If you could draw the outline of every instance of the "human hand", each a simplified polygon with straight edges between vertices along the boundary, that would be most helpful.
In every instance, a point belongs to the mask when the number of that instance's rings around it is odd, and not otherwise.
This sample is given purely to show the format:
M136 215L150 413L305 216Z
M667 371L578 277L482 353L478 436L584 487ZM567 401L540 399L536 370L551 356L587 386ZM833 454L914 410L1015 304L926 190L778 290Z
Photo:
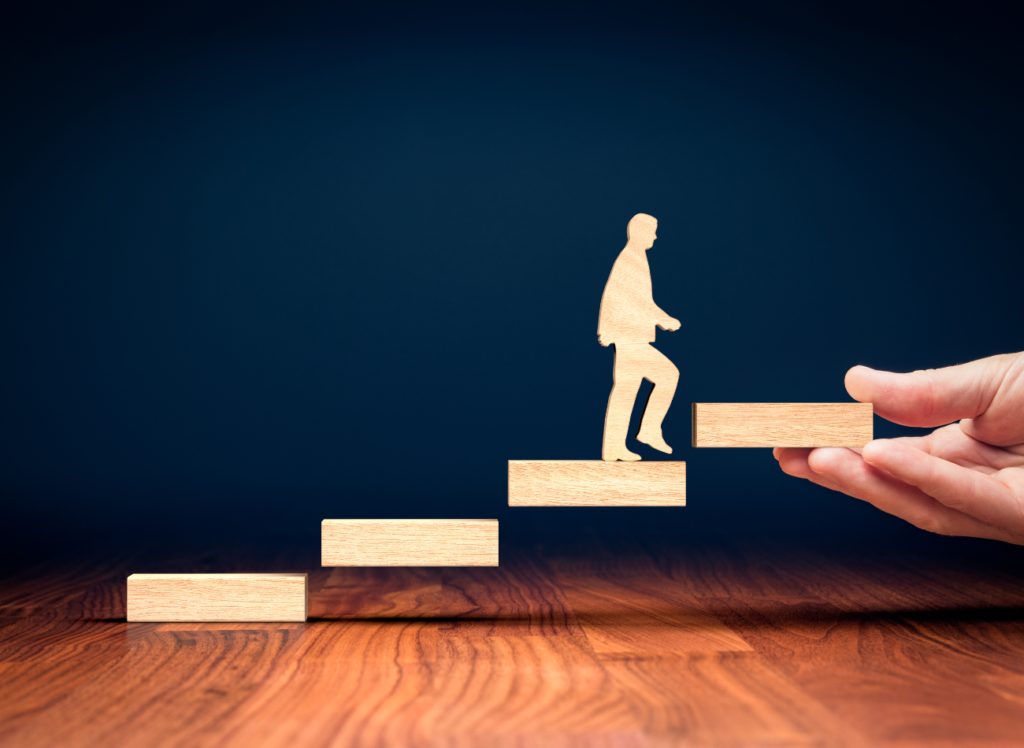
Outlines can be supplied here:
M660 329L670 331L675 331L679 329L681 325L680 321L671 317L666 317L656 324Z
M775 448L774 454L784 472L868 502L923 529L941 534L996 539L1024 545L1024 352L990 357L959 366L901 374L878 371L858 365L846 373L846 389L855 400L873 403L875 413L895 423L916 427L933 427L959 420L922 437L873 440L861 450L834 448L803 449Z

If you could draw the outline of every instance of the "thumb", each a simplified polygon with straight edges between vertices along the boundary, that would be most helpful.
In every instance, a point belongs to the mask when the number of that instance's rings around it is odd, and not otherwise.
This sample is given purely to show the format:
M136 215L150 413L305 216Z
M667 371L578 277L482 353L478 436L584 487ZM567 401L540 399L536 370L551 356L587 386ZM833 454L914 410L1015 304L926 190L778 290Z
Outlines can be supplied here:
M932 370L917 371L904 374L879 371L863 366L856 366L847 373L845 383L849 393L856 401L873 403L875 413L895 423L915 427L936 427L963 419L975 419L960 425L966 433L990 444L1005 446L1024 440L1021 426L1024 404L1024 353L990 357L961 365Z

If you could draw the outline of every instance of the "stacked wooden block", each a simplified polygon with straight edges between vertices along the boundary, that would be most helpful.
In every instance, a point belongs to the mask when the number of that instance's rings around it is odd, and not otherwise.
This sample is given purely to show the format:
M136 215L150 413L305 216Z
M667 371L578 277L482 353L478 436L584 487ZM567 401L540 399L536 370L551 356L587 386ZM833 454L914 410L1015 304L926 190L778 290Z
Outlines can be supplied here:
M307 620L307 578L305 573L249 574L133 574L128 579L128 622L283 622ZM405 520L323 520L321 537L323 566L498 566L498 520L409 519ZM641 462L510 460L508 464L508 502L510 506L686 506L686 463L681 461ZM696 403L692 411L692 446L700 447L862 447L874 436L871 404L796 404L790 403L724 404Z
M307 575L303 573L247 573L243 574L134 574L128 577L127 618L129 622L301 622L307 619ZM326 567L349 566L498 566L498 520L367 520L324 520L322 524L322 565Z
M686 506L686 463L681 461L635 462L510 460L508 466L509 505L514 506ZM787 403L725 404L695 403L692 407L692 447L862 447L873 438L873 412L871 403Z

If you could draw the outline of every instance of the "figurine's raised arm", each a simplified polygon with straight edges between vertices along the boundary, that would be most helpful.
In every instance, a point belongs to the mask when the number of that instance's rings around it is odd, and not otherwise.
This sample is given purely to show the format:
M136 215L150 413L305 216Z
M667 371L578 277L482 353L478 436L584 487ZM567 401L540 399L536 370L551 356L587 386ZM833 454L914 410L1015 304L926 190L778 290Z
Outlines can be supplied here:
M679 329L681 325L680 321L676 318L672 317L655 305L659 318L656 324L660 329L668 331L675 331Z

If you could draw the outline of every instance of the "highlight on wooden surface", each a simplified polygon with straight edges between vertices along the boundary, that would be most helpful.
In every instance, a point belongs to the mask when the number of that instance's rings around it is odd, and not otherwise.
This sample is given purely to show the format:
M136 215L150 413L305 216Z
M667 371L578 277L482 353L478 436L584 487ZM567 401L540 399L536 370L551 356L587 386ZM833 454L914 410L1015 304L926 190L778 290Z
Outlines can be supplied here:
M508 502L510 506L686 506L686 463L681 461L613 462L598 460L583 461L563 460L510 460L508 464Z
M692 407L692 446L697 447L862 447L873 439L873 407L871 403L694 403Z
M499 524L497 520L431 519L327 519L322 521L322 565L326 567L345 566L428 566L436 567L465 566L499 566Z
M303 573L227 573L223 574L131 574L127 580L127 622L304 622L307 617L307 575Z

